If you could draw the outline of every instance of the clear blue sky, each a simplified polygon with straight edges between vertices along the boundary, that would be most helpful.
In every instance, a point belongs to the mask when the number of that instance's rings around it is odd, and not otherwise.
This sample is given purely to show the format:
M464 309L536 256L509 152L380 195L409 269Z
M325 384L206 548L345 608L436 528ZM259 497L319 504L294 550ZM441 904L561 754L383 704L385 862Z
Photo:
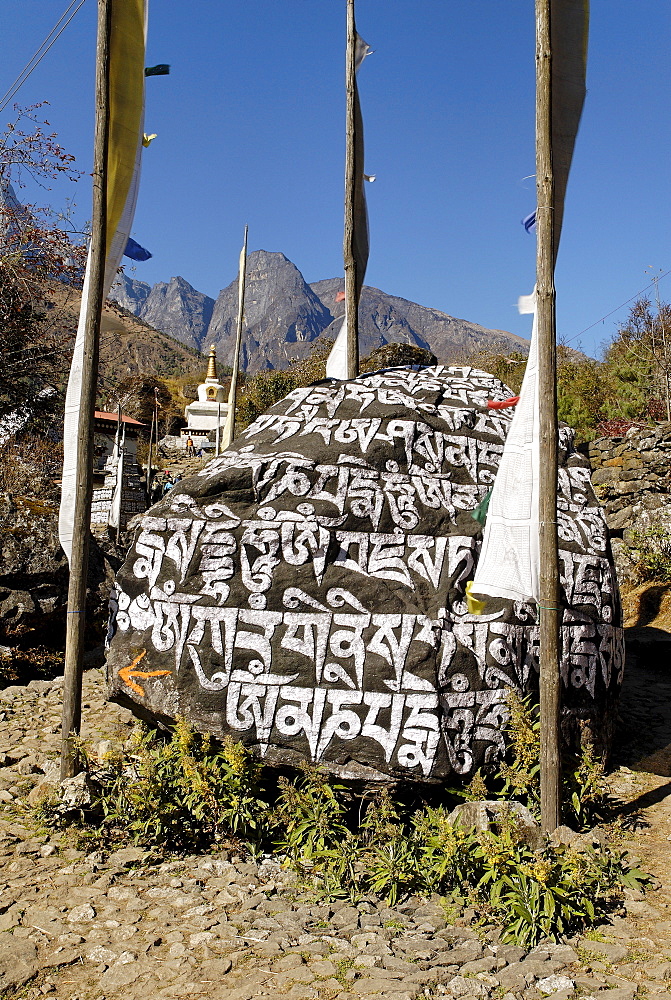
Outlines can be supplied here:
M310 282L342 273L342 206L344 139L344 0L189 0L151 0L147 64L171 63L171 76L147 79L146 130L159 136L144 154L142 186L132 235L155 255L127 272L151 283L179 274L212 297L235 276L244 223L250 223L250 248L285 252ZM534 137L534 0L357 0L357 27L376 53L361 67L359 81L366 133L366 171L378 177L367 189L371 230L371 250L366 283L487 326L529 335L529 318L516 315L516 297L532 290L536 244L519 223L533 207ZM559 334L570 339L648 284L650 271L671 269L670 146L669 137L671 4L650 0L592 0L587 99L569 185L557 275ZM49 100L48 119L83 169L91 170L96 0L89 0L17 95L20 104ZM0 93L10 85L66 7L66 0L4 0L0 14ZM626 315L626 308L571 343L593 354ZM74 188L56 187L50 196L54 204L75 190L81 220L90 217L90 183L86 177ZM671 274L659 284L662 297L671 299Z

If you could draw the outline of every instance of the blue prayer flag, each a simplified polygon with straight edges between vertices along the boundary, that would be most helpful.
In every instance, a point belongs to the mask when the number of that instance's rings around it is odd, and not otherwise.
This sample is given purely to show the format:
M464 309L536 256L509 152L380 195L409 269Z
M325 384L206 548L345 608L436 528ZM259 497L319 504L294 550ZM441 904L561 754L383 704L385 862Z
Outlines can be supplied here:
M522 224L528 234L536 230L536 210L522 220Z
M144 261L153 257L152 253L141 246L129 236L123 255L137 261Z

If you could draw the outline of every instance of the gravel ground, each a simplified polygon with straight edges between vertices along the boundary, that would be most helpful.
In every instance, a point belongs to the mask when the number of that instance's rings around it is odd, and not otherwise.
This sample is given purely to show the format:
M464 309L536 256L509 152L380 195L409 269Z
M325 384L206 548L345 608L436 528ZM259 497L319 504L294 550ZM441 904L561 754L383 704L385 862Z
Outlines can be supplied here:
M93 1000L200 997L216 1000L249 1000L257 996L284 996L301 1000L361 1000L372 995L382 1000L440 997L540 1000L549 993L558 998L598 996L598 1000L633 1000L634 996L671 997L671 900L664 886L644 899L632 892L626 902L626 916L614 917L598 941L575 938L564 944L542 944L527 954L520 948L501 944L498 929L474 928L474 912L450 917L438 899L413 898L392 908L371 895L354 906L346 901L324 904L297 890L288 873L271 857L256 861L219 854L191 856L152 866L143 865L141 852L129 845L110 854L73 849L60 833L35 835L35 828L21 821L20 803L38 798L40 785L53 776L59 743L61 684L58 680L0 690L0 995L31 1000L46 995L65 1000ZM104 703L101 672L89 670L84 679L84 738L95 741L132 722L128 712ZM661 779L624 769L616 773L613 786L642 813L661 808L671 824ZM634 844L653 869L664 867L664 851L646 849L646 837L637 835Z

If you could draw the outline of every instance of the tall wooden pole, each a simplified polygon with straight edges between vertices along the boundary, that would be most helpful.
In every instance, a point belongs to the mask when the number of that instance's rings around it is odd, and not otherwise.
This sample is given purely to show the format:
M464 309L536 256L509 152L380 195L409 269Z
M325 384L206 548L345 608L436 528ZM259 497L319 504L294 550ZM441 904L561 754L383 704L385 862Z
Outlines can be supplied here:
M119 506L118 519L116 527L116 537L115 535L116 544L120 545L121 523L123 496L123 489L124 457L124 450L123 446L119 453L118 464L118 472L117 481L119 489Z
M344 260L345 282L345 312L347 319L347 378L356 378L359 373L359 357L358 314L356 260L354 248L354 215L356 175L355 152L355 142L356 32L354 10L354 0L347 0L346 80L346 137L345 182Z
M154 450L158 469L159 457L159 404L156 386L154 392Z
M118 401L117 428L117 484L119 488L119 509L115 535L116 544L119 545L120 541L121 506L123 498L123 475L125 440L125 426L123 430L123 443L122 440L122 412L121 403Z
M151 502L152 470L152 457L154 432L155 410L152 413L152 419L150 433L146 474L146 487L147 501L150 506Z
M552 110L550 16L551 0L536 0L536 167L537 189L537 320L539 367L540 433L540 488L539 507L540 529L540 633L541 823L544 831L551 832L559 825L561 813L560 709L560 671L559 630L561 622L557 525L558 432L557 423L556 342L554 268L554 187L551 114Z
M81 722L81 698L85 621L92 485L93 439L94 411L97 381L99 333L102 312L107 230L106 205L107 177L107 154L109 127L109 48L111 13L111 0L98 0L98 25L96 67L96 105L93 180L92 232L90 249L89 280L82 372L81 405L78 436L76 476L76 490L68 598L62 722L61 779L69 778L76 773L78 762L74 737L79 734Z
M237 396L237 389L244 316L246 270L248 235L248 226L245 225L243 247L240 255L239 268L238 297L238 307L236 337L231 384L229 391L229 410L227 417L223 447L228 447L235 438L235 423Z

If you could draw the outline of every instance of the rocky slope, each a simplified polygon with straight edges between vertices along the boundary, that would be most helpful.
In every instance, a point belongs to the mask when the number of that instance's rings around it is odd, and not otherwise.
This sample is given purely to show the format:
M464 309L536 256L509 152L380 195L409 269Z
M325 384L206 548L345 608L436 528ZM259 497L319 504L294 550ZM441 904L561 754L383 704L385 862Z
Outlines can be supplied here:
M104 387L113 384L128 375L151 373L159 378L193 373L197 377L203 372L206 362L198 352L164 332L154 329L146 322L121 310L118 306L108 301L103 313L101 328L100 353L100 373Z
M153 287L145 282L133 279L121 271L112 286L109 297L130 312L137 316L141 316L142 310Z
M147 373L160 377L193 373L198 376L203 370L205 362L198 351L165 332L155 329L137 315L138 303L148 299L150 286L124 278L125 284L120 286L119 299L106 302L102 315L100 345L100 389L104 394L109 387L128 375ZM49 313L54 331L66 346L62 353L63 378L67 378L80 310L80 292L64 285L51 290L49 298Z
M344 311L343 278L327 279L308 285L298 269L281 253L258 250L248 256L246 314L247 325L243 339L242 364L248 372L266 368L286 369L294 358L305 358L318 336L334 338L340 327ZM441 363L454 363L467 359L478 351L491 350L528 352L528 341L502 330L492 330L364 285L360 310L361 348L363 356L386 343L399 342L430 349ZM229 364L232 358L237 308L237 278L221 291L215 303L179 276L153 286L122 275L112 292L112 297L131 312L183 342L201 350L215 342L220 360Z
M196 290L180 276L171 278L169 283L158 283L152 287L142 309L142 318L153 327L163 330L189 346L200 349L202 344L202 331L209 328L215 302L212 298Z

